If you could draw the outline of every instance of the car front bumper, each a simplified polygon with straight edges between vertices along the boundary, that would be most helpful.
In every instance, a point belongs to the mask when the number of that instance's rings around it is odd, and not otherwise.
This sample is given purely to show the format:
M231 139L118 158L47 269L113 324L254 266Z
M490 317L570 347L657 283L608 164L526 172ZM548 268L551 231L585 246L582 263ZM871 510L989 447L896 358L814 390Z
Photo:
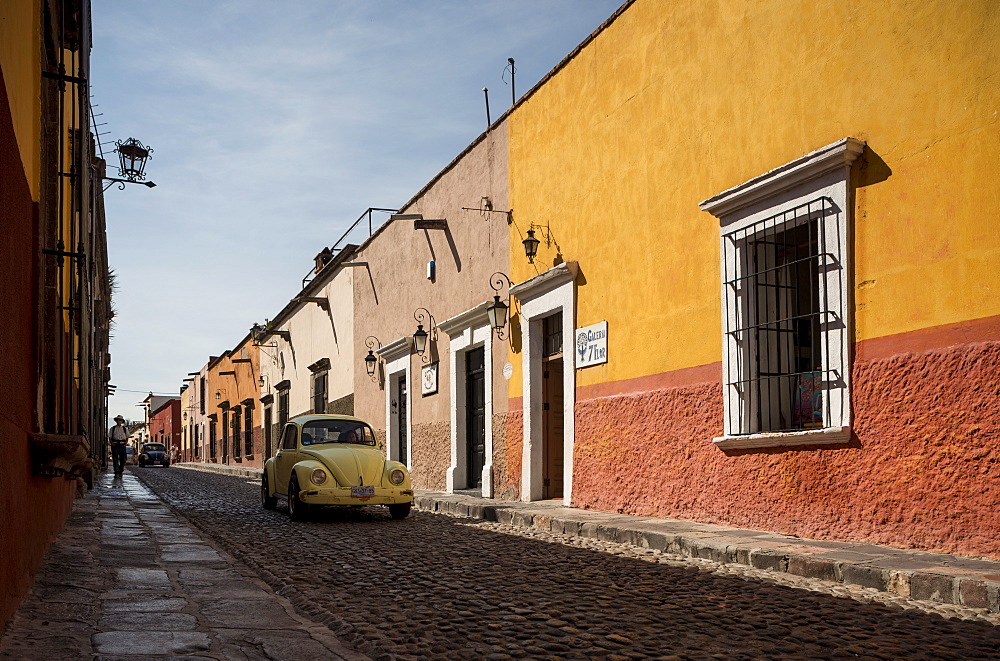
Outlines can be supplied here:
M301 502L312 505L384 505L409 503L413 501L414 495L412 489L374 487L374 495L360 497L351 495L351 487L328 487L326 488L314 488L301 490L298 495Z

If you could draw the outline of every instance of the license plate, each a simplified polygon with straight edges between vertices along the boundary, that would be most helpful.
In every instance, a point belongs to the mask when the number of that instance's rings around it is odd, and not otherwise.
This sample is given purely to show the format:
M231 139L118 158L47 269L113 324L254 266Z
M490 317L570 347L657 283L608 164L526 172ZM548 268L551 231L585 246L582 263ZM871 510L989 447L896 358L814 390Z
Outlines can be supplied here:
M351 486L351 496L361 498L374 496L374 486Z

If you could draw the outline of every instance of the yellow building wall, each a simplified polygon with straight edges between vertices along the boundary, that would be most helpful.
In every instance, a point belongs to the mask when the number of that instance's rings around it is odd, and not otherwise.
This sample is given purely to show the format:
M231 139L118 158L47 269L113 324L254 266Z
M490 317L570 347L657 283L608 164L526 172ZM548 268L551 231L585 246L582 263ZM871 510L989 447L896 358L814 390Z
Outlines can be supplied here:
M39 200L40 159L41 72L39 63L41 54L40 35L40 6L37 0L3 0L0 4L0 68L11 108L16 139L33 200Z
M721 0L712 3L639 0L512 112L509 131L512 279L519 283L563 260L580 262L577 326L609 321L609 363L577 372L579 386L633 378L719 362L721 354L718 220L697 208L700 201L846 136L867 141L866 169L856 171L854 333L858 341L1000 314L1000 130L1000 4L992 0L887 2L828 0ZM530 224L541 225L539 257L532 266L524 258L521 242ZM511 397L520 396L520 376L510 379Z

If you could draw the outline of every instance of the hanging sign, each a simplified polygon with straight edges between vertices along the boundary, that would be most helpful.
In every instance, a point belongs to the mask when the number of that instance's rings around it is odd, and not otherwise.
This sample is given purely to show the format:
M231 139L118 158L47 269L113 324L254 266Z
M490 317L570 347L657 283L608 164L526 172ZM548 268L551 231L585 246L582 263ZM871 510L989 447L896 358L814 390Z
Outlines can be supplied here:
M608 362L608 339L607 322L603 321L591 326L577 329L575 338L576 358L576 368L583 368Z

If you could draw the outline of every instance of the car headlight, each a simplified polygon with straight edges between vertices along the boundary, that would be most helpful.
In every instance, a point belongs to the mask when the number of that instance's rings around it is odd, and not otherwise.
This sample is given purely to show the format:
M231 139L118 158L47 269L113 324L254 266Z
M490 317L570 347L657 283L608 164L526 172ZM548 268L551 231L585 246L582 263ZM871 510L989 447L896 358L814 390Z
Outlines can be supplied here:
M326 481L327 477L327 473L322 469L318 468L313 470L310 477L311 482L316 485L320 485Z
M391 483L395 485L399 485L403 482L405 478L405 474L402 470L398 469L394 469L390 474L389 478Z

